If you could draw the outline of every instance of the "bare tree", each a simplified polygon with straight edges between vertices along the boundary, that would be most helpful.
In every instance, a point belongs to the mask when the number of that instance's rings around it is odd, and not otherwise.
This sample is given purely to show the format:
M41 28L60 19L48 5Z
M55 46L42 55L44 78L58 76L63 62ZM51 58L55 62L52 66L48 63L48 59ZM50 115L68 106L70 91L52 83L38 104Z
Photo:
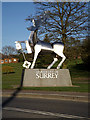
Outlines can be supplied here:
M87 27L88 23L87 25L88 20L87 22L88 16L88 3L82 2L35 2L37 10L36 19L43 14L44 11L48 11L48 17L46 21L42 24L41 25L41 29L39 30L39 34L37 35L42 35L44 32L44 34L48 34L48 35L51 40L51 42L54 41L62 41L66 47L67 45L66 46L67 41L67 37L68 39L70 38L74 38L76 40L80 39L86 36L87 32ZM25 20L29 20L30 16Z
M14 55L16 52L15 48L11 46L4 46L2 49L2 53L5 55L10 56L10 55Z

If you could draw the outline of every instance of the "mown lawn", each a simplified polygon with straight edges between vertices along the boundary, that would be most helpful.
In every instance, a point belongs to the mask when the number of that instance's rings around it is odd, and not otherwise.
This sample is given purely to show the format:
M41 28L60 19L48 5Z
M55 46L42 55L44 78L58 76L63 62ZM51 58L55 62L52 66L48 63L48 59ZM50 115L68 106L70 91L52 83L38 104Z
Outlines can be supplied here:
M9 88L7 89L11 88L9 89L19 86L21 81L22 71L23 67L22 66L23 63L12 63L10 64L6 64L2 65L2 67L5 66L10 66L14 68L14 73L10 73L6 74L2 73L2 88L5 89Z
M88 79L88 74L89 74L87 70L86 70L84 65L83 64L81 60L76 60L68 62L68 68L70 71L71 76L72 80L73 87L35 87L21 88L23 89L38 90L42 90L57 91L67 91L82 92L90 92L88 91L88 87L90 84L87 82L89 82ZM13 67L14 71L13 73L9 73L9 74L2 73L2 89L17 89L15 88L19 87L21 81L22 75L22 68L23 70L22 64L24 63L13 63L9 64L5 64L1 66L3 67L4 66L9 66Z

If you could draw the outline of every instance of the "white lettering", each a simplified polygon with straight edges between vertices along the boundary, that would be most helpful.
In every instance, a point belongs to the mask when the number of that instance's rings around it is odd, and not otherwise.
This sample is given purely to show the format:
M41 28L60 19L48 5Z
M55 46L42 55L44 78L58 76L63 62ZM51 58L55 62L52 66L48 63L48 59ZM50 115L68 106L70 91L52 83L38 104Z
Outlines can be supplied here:
M56 71L55 76L56 79L58 75L58 71Z
M39 73L37 71L36 73L36 77L38 80L39 76Z
M53 78L53 79L58 77L58 71L36 71L36 77L37 79L42 78Z

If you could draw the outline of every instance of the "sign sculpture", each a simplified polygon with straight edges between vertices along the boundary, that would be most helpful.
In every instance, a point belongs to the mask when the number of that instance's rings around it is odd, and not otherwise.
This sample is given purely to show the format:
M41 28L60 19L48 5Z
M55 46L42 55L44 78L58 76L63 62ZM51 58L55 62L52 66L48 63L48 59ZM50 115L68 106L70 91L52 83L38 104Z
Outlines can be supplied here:
M28 40L24 41L18 41L14 42L16 43L16 49L18 50L22 50L22 53L24 57L25 61L23 65L23 67L28 68L30 68L30 64L31 66L31 70L32 69L34 68L35 64L37 58L39 53L40 53L41 50L45 50L52 51L61 57L62 57L62 59L60 63L58 64L57 69L59 69L61 65L62 65L66 58L64 54L63 55L64 45L62 42L55 42L51 44L43 41L38 40L37 37L37 33L39 26L40 28L40 23L44 21L46 18L47 13L46 10L43 16L42 16L38 19L37 20L33 19L32 20L33 26L29 27L31 28L26 28L31 31L31 33L29 37L29 40L27 41ZM31 63L27 61L23 52L23 50L21 44L21 43L25 43L26 45L27 52L30 54L32 53L32 45L33 47L34 53L34 57L32 65L31 65ZM54 57L54 61L46 68L49 69L58 61L57 57L55 59Z

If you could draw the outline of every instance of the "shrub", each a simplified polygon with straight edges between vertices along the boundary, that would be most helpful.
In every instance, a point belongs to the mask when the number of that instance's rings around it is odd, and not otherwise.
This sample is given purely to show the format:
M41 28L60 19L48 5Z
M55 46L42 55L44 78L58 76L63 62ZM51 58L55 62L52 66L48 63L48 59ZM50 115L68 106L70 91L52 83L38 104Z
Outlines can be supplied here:
M81 57L85 65L86 63L87 67L89 65L90 57L90 45L89 47L90 43L90 38L88 37L89 38L83 41L82 48Z
M14 71L13 67L9 66L2 66L2 73L7 73L5 74L11 73L15 72Z

